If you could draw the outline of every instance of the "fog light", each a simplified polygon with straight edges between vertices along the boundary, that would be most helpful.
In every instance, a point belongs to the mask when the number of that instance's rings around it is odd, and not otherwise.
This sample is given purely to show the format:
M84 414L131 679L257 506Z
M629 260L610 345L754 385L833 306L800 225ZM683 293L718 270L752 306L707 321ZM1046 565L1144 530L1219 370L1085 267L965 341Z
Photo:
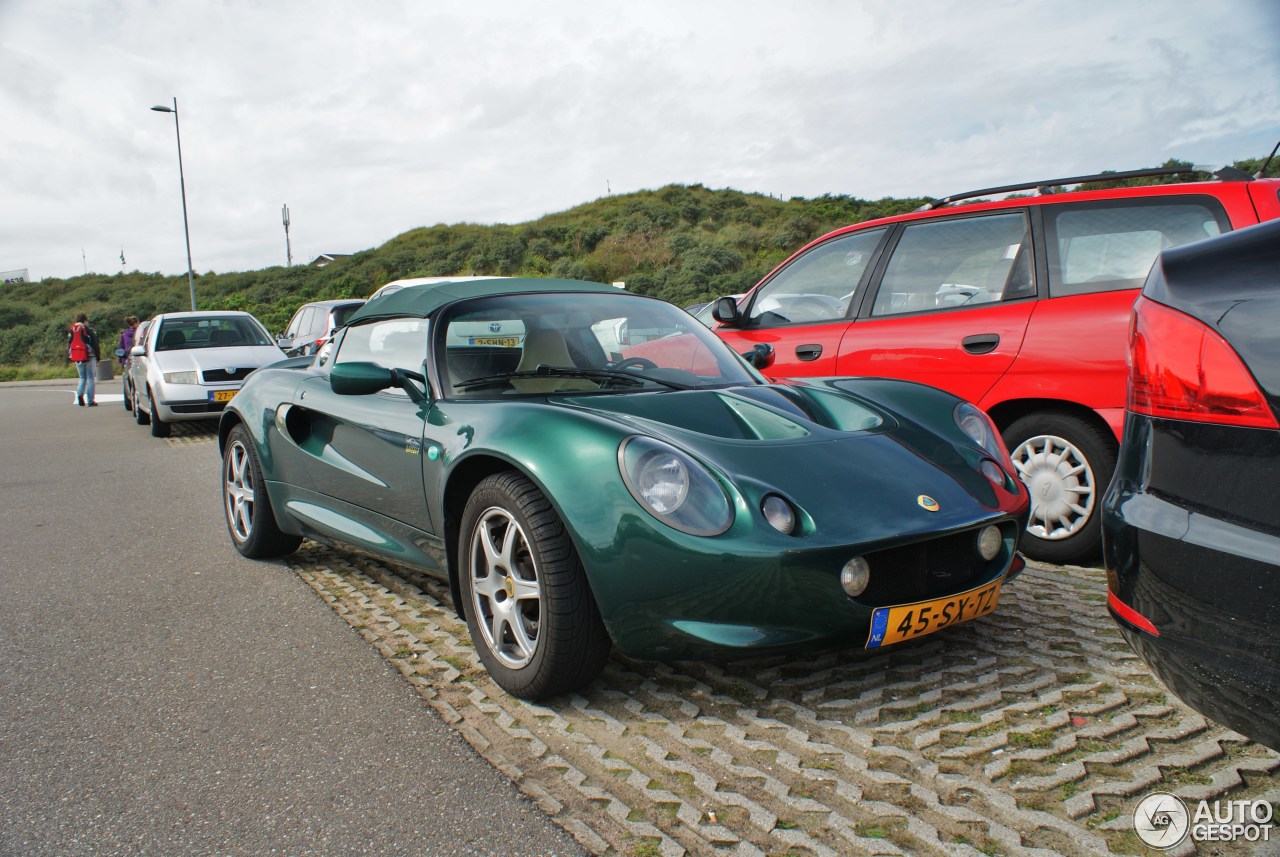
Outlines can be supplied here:
M761 508L767 522L776 530L784 534L791 534L794 530L796 522L796 517L789 503L777 495L769 495L763 500Z
M999 553L1003 544L1003 538L999 528L994 525L989 525L980 531L977 538L977 550L983 559L989 561L995 558Z
M856 597L862 594L869 585L870 571L870 566L866 559L860 556L848 561L841 570L840 577L841 586L849 596Z

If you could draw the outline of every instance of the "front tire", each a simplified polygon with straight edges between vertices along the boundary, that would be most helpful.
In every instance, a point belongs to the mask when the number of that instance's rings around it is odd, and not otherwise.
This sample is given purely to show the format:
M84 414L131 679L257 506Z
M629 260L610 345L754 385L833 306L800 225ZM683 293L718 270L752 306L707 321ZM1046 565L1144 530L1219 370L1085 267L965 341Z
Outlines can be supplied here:
M482 662L496 683L513 696L535 701L583 687L597 676L609 655L610 641L587 582L585 571L561 520L545 496L527 477L513 471L490 476L479 484L464 507L458 546L460 586L469 631Z
M1015 467L1031 496L1031 514L1021 545L1022 552L1031 559L1058 564L1087 564L1101 557L1101 521L1102 497L1114 473L1116 462L1116 443L1108 430L1070 414L1047 412L1029 415L1013 422L1003 433Z
M236 549L244 556L255 559L279 557L294 552L302 542L301 537L282 532L275 519L262 475L260 463L250 434L243 426L237 426L230 432L223 456L222 479L223 506L229 533Z
M150 411L149 418L152 436L160 438L170 437L171 432L171 424L162 420L159 416L154 398L149 387L148 388L147 394L150 407Z

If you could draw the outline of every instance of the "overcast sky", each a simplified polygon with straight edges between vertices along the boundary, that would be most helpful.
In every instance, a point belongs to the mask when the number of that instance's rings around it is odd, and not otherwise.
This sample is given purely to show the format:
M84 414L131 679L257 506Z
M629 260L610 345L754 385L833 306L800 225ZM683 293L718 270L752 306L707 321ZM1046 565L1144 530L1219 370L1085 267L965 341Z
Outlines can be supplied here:
M1213 164L1267 155L1280 139L1280 3L1275 0L1064 0L1057 2L982 0L630 0L379 0L367 4L332 0L0 0L0 271L28 268L32 279L137 270L177 275L187 270L174 117L148 108L178 102L193 267L198 273L255 270L287 261L281 206L290 206L293 262L373 248L409 229L441 223L520 223L605 196L681 183L790 197L846 194L870 199L938 195L1012 182L1158 165L1170 157Z

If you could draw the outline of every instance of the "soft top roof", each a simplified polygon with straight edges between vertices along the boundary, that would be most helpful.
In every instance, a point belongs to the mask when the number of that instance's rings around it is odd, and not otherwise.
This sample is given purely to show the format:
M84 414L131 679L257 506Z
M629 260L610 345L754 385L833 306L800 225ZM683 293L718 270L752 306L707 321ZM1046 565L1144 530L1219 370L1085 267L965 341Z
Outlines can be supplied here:
M491 278L493 279L448 281L404 287L387 295L370 300L348 319L348 325L354 325L372 319L408 316L426 318L441 307L460 299L501 295L559 292L620 293L618 288L604 284L584 281L543 278Z

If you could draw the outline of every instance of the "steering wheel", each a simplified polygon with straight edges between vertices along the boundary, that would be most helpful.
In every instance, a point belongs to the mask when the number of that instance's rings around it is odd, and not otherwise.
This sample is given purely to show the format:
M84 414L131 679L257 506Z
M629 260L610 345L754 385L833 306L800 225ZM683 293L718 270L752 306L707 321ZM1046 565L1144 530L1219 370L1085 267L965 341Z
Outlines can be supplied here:
M614 370L619 370L634 367L645 369L654 369L658 368L658 364L648 358L637 356L632 356L619 361L611 366L610 368Z

